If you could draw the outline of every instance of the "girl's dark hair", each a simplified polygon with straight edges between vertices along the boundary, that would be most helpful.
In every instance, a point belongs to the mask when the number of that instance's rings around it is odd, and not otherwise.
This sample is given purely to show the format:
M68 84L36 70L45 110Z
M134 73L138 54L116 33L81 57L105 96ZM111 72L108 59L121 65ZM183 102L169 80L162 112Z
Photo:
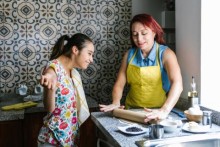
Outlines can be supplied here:
M62 55L66 55L65 56L70 58L71 56L72 51L72 47L75 46L79 49L77 50L82 50L86 45L86 43L91 42L92 44L92 40L89 37L84 34L80 33L77 33L75 34L71 37L67 36L69 35L64 35L59 38L52 49L52 53L50 59L51 60L55 59ZM67 41L66 43L64 42Z
M156 36L155 34L155 40L160 44L165 44L165 41L163 37L164 33L163 29L161 27L151 15L147 14L137 14L139 15L135 15L131 21L130 26L130 37L131 39L132 47L136 47L136 46L133 41L132 36L132 26L135 22L139 22L145 26L149 27L154 33L155 31Z

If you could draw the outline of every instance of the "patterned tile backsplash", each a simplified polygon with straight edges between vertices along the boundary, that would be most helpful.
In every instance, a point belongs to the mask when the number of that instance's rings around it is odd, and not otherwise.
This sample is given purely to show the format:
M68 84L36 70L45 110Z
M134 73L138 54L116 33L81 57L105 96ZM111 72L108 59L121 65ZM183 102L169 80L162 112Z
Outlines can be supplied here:
M129 31L129 25L131 18L131 0L0 0L0 93L14 93L19 84L26 84L30 94L37 83L43 67L47 62L51 52L51 48L59 37L64 34L68 34L71 35L78 32L85 33L93 39L96 49L94 57L94 63L81 73L85 89L86 95L96 100L100 103L109 103L111 100L111 91L118 72L123 54L130 46Z

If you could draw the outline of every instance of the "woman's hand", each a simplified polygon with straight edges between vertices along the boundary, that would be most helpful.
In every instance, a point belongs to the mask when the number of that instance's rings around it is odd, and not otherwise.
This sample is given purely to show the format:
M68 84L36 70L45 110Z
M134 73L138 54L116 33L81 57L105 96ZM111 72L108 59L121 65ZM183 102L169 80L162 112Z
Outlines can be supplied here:
M146 119L145 117L144 122L148 122L152 120L156 120L157 121L158 120L165 119L168 115L170 113L161 109L155 109L157 110L152 109L144 108L145 111L149 113L146 114Z
M117 104L104 105L100 104L99 103L100 111L105 112L112 111L117 108L124 109L124 106L120 106L120 104L117 105Z

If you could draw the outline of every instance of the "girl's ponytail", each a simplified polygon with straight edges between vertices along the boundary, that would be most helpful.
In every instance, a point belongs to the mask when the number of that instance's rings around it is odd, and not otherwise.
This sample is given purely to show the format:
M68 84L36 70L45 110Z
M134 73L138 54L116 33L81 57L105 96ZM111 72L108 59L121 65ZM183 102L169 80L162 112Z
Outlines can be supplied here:
M50 59L51 60L58 58L59 56L63 54L65 43L66 40L68 43L69 39L69 36L68 35L64 35L62 36L61 36L55 44L53 48L52 47L52 51Z

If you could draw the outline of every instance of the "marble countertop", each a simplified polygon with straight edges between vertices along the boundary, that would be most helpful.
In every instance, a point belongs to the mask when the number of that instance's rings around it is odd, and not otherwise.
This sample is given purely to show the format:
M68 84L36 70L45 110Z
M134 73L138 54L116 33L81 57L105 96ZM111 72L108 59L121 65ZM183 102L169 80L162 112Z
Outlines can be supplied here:
M92 112L91 115L91 117L93 121L101 132L107 137L107 142L109 142L115 147L136 147L138 146L134 143L137 141L142 140L150 140L149 137L148 133L147 133L136 135L125 134L119 131L118 126L125 126L126 124L121 123L118 118L116 118L109 112L106 113L102 112ZM196 134L194 133L193 133L182 131L181 127L179 130L173 133L166 133L164 134L164 138L169 138L186 136ZM176 120L182 120L183 124L187 122L187 119L183 120L178 116L175 114L171 112L169 116ZM214 124L213 123L210 133L213 132L219 131L220 133L220 127ZM143 127L147 127L147 125L141 124ZM156 139L153 140L156 141Z
M45 112L47 112L44 109L43 102L41 101L37 101L37 106L24 109L20 110L16 110L4 111L0 109L0 121L6 121L15 120L24 119L24 114L27 113ZM4 106L20 103L24 102L23 99L25 97L15 94L7 94L0 98L0 108ZM93 99L89 97L87 97L87 101L89 108L94 108L98 107L98 106L97 102Z

